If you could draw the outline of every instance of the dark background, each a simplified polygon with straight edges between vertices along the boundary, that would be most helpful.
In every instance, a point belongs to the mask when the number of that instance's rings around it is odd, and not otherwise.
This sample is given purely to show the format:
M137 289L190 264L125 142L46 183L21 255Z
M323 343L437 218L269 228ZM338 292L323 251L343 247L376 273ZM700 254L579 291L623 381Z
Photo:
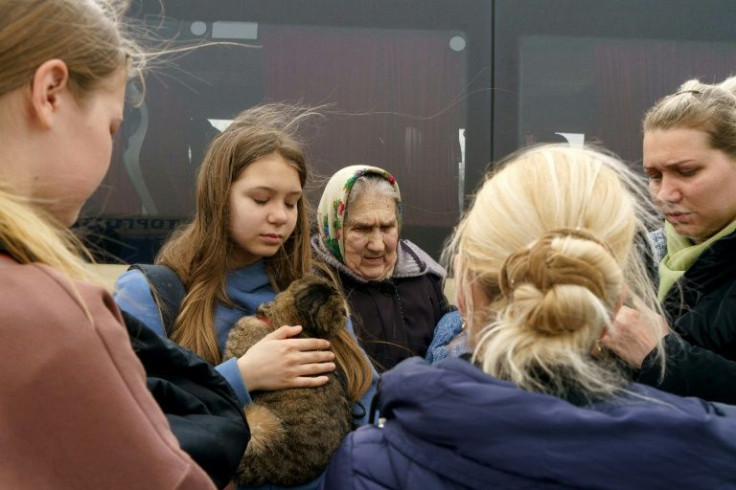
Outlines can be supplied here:
M102 186L86 206L77 229L106 262L150 262L168 233L193 213L194 177L209 141L218 131L209 120L228 120L245 108L264 102L285 101L313 105L329 104L325 118L304 129L314 179L307 196L316 208L325 178L344 165L364 163L382 166L396 175L404 195L404 235L437 257L470 194L492 162L526 144L565 140L559 133L574 133L587 142L600 142L638 168L641 157L640 121L645 110L688 78L717 82L736 71L736 3L731 0L628 0L610 1L572 0L219 0L145 0L136 2L128 15L154 38L174 39L172 46L213 41L239 44L206 46L154 67L148 76L144 105L127 107L125 124L117 139L111 169ZM223 22L234 22L235 37L218 37ZM464 153L460 141L461 131L465 141Z

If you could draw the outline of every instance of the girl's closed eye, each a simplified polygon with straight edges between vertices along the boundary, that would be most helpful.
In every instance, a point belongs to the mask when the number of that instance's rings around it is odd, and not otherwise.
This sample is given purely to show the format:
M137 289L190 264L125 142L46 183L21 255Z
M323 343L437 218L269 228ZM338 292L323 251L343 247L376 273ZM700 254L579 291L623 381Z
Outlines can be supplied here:
M257 205L261 206L267 204L269 201L269 196L260 193L258 194L251 194L250 197Z

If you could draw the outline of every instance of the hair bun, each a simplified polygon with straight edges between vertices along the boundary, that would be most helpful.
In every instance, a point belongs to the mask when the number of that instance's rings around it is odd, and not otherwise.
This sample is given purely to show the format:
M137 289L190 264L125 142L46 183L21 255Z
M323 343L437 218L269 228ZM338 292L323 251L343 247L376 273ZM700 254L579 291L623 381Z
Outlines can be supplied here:
M502 294L511 303L526 303L529 308L521 308L527 312L526 322L536 330L549 334L558 334L575 331L585 325L587 316L575 308L560 307L563 301L560 296L565 286L575 286L584 288L601 300L607 301L607 281L602 271L593 263L584 257L566 253L563 248L553 242L558 239L570 238L592 242L613 260L610 247L589 233L576 229L559 229L548 232L530 246L511 254L505 261L500 272L499 283Z

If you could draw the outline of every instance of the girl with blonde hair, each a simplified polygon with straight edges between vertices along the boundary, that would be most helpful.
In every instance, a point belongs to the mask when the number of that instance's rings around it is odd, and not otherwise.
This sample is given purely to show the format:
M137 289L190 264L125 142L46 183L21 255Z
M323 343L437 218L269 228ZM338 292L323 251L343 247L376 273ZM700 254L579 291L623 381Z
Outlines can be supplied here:
M625 368L598 342L616 328L613 318L624 301L642 303L657 311L640 240L650 215L639 179L618 159L593 149L546 145L516 153L485 180L451 239L446 253L454 258L458 305L466 320L473 354L461 359L449 359L430 366L418 359L407 360L383 375L378 395L383 426L362 428L347 437L331 462L324 488L591 488L714 488L736 483L734 472L736 412L694 399L684 399L631 382ZM655 332L662 328L656 313L643 325Z
M120 313L104 288L91 283L86 260L78 253L83 249L66 228L75 221L83 204L100 183L110 163L113 136L122 123L126 79L139 73L144 57L131 40L121 19L128 3L102 0L0 0L0 209L0 360L0 460L0 488L214 488L210 479L179 446L164 415L146 386L145 373L131 346Z

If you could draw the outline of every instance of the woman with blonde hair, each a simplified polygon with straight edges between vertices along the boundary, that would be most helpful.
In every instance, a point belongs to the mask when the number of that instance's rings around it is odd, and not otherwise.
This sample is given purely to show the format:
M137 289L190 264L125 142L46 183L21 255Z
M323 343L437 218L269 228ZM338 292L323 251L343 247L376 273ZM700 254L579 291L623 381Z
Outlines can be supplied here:
M648 178L651 197L664 218L652 236L658 259L658 297L672 331L663 339L669 356L664 377L660 376L653 350L660 337L645 335L638 324L641 308L623 308L617 320L620 327L615 335L607 339L607 344L639 372L639 381L679 395L700 397L708 400L736 404L736 262L733 255L736 250L736 76L717 84L707 84L693 79L681 85L676 92L659 100L646 114L643 123L643 167Z
M2 364L0 371L0 488L214 488L211 480L179 446L161 409L147 389L144 369L134 353L119 312L105 288L92 284L86 261L79 254L81 247L66 228L76 220L83 203L100 183L110 163L113 136L122 123L126 79L139 73L144 57L131 40L121 20L128 3L99 0L0 0L0 211L0 357ZM248 434L241 417L239 434Z
M600 347L599 340L616 327L612 319L623 302L636 301L657 309L637 237L643 235L649 214L637 177L620 161L597 150L549 145L525 150L513 156L484 182L452 238L446 253L454 257L458 305L466 320L473 354L465 359L449 359L430 366L418 359L407 360L383 375L378 397L383 426L363 428L348 436L332 461L325 480L325 488L549 488L715 488L736 484L734 469L736 420L722 408L694 399L684 399L630 382L623 364ZM643 324L656 333L662 327L655 313Z

